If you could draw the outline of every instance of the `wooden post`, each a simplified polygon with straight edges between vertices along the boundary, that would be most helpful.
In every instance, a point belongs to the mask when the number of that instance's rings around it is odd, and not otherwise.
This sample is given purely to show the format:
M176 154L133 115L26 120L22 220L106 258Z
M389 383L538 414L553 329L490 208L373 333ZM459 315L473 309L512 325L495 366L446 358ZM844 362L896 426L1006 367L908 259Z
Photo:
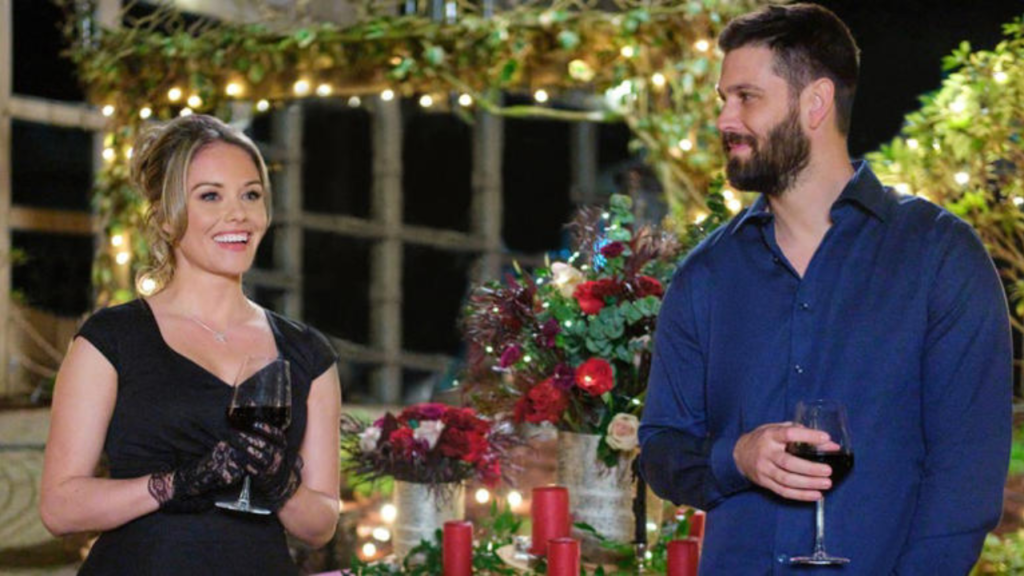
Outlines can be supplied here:
M581 205L592 204L598 201L597 194L597 175L598 165L597 126L590 122L579 122L571 125L570 129L571 147L571 178L570 197L574 204Z
M401 240L403 209L402 172L402 133L400 101L375 98L373 110L373 187L372 214L375 221L384 228L385 236L375 243L371 253L370 314L370 339L373 346L384 353L383 364L374 371L373 388L378 401L389 404L401 403L402 387L401 355L402 351L402 282L403 248Z
M0 395L6 395L12 392L13 380L9 364L9 352L11 325L10 319L11 305L11 239L9 227L9 216L12 195L11 162L12 145L11 140L11 120L10 103L12 87L13 48L12 39L13 2L9 0L0 0L0 233L0 294L0 319L3 323L0 335Z
M274 144L285 151L279 189L273 191L275 198L275 219L280 223L275 230L274 263L275 269L282 271L291 285L284 291L283 314L298 319L303 318L303 230L301 220L303 201L302 152L303 138L303 108L297 104L293 104L274 116Z
M484 250L480 257L473 281L477 282L499 278L502 262L502 230L503 210L502 183L503 121L501 117L481 112L477 116L477 121L474 127L474 147L472 181L472 233L484 241Z

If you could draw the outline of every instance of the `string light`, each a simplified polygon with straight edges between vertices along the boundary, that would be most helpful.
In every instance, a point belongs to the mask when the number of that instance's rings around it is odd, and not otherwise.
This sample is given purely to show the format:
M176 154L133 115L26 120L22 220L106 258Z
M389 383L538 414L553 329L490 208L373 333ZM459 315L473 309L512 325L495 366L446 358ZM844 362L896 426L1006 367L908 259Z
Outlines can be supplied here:
M141 119L145 120L151 117L153 112L151 108L147 106L140 109L139 114Z
M300 79L294 83L293 88L293 92L298 96L304 96L308 94L310 90L310 83L304 79Z
M906 142L908 148L912 150L915 150L919 148L919 141L913 138L909 138Z
M733 198L733 199L726 200L725 204L731 212L735 213L739 212L742 208L742 203L737 199Z
M168 100L172 102L176 102L180 100L183 94L181 89L177 87L172 87L167 94Z
M517 491L513 490L507 495L507 499L508 503L512 508L516 508L520 506L523 501L523 497L521 493Z
M393 100L395 95L393 90L389 89L385 89L385 90L381 92L380 98L384 101L389 101Z
M549 95L546 90L540 89L534 93L534 98L536 102L541 103L546 103L549 99Z
M493 354L494 352L494 348L491 346L487 346L485 349L488 354Z
M191 108L185 107L179 113L180 116L183 117L191 116L193 114L193 110Z
M115 259L118 265L125 265L129 262L130 258L130 254L126 251L122 251L117 254Z
M1010 79L1007 73L1003 71L997 71L993 76L996 83L1003 84L1005 83Z
M197 95L192 94L187 100L188 107L195 108L199 108L202 104L202 99Z
M490 499L491 495L489 491L485 488L480 488L475 494L475 499L478 503L482 504L486 504Z
M961 185L966 185L970 180L970 175L966 172L961 171L955 174L954 178L957 183Z
M376 545L371 542L366 542L362 547L362 552L365 557L369 558L374 557L377 553L377 549Z
M430 108L433 104L433 98L429 95L423 95L419 100L420 106L424 108Z
M322 97L326 97L331 95L333 91L331 85L326 83L322 83L317 87L316 92L318 96Z
M351 96L348 100L348 106L354 108L359 107L361 104L361 100L359 96Z
M526 363L531 363L532 361L532 356L528 355L526 355L523 357L523 361Z
M112 105L106 105L102 108L101 112L104 117L109 117L113 115L115 111L115 107Z
M571 328L573 324L574 323L570 320L566 320L563 325L567 328Z
M736 198L734 191L728 188L724 188L721 192L722 196L728 201Z
M710 44L707 39L702 39L697 41L694 46L697 51L701 52L706 52L710 49Z
M626 45L628 46L623 46L620 50L620 54L625 58L634 58L636 51L633 46Z
M113 247L119 247L123 245L124 241L124 236L121 234L116 234L111 237L111 243Z
M112 162L116 157L116 151L112 148L108 147L103 150L102 155L104 159L108 162Z
M125 149L125 155L126 159L130 160L132 158L133 154L133 147L130 146Z
M1012 200L1013 204L1018 207L1024 205L1024 197L1018 196L1014 196Z
M225 91L228 96L233 97L237 97L241 95L243 91L242 85L236 82L231 82L226 86Z
M377 540L383 542L388 542L391 538L391 533L387 528L383 527L378 527L373 530L373 538Z
M659 72L652 75L651 79L652 83L655 87L660 88L664 87L667 81L665 76Z
M696 224L701 224L708 216L708 214L704 212L699 212L695 215L694 222Z
M462 107L470 107L473 103L473 98L468 94L463 94L459 95L458 102Z
M269 101L265 99L262 99L257 102L256 107L259 112L266 112L270 107Z
M906 195L910 195L911 191L910 186L906 183L898 183L893 187L901 194Z
M382 506L380 512L382 519L387 523L394 522L397 516L397 509L393 504L389 503Z
M690 139L686 138L681 140L678 144L679 148L684 151L689 151L693 149L693 143Z
M966 109L966 104L963 100L959 99L955 101L950 105L950 110L954 113L958 114L963 113Z

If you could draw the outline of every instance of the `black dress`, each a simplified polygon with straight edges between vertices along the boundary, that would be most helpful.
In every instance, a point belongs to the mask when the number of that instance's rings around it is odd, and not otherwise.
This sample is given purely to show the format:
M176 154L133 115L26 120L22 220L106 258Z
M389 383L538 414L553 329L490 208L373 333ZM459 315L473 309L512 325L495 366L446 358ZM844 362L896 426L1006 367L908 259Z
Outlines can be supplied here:
M232 396L232 386L172 349L163 339L149 305L142 299L101 310L88 319L77 334L92 343L114 366L118 375L116 402L104 443L112 479L133 478L179 466L206 454L231 431L225 415ZM83 575L182 575L187 574L286 575L299 573L287 550L284 530L276 515L260 516L215 509L193 514L154 512L100 535L79 573ZM292 422L286 432L288 441L287 464L293 464L306 429L308 396L312 381L333 365L337 357L327 340L316 330L268 311L267 316L280 355L290 361L292 392ZM220 501L237 498L239 485L215 495ZM255 493L252 499L260 505L260 495Z

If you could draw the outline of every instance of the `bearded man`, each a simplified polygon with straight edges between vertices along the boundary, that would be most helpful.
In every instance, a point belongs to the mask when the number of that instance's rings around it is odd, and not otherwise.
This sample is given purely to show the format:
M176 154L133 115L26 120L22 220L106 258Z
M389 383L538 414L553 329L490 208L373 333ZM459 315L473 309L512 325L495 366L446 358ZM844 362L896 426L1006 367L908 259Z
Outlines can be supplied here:
M1012 352L1005 296L993 263L971 227L951 214L919 197L900 195L881 185L865 162L850 162L847 141L858 71L858 49L847 27L833 13L812 4L767 7L731 22L718 40L725 55L719 87L722 104L718 125L728 157L727 176L735 188L762 193L755 203L706 239L680 266L666 295L657 328L654 359L641 429L643 475L659 496L708 510L700 574L964 575L972 569L986 534L999 520L1011 436ZM855 465L847 478L833 486L832 467L786 453L787 445L801 444L824 453L837 447L826 433L791 423L797 401L826 398L846 406ZM827 550L850 563L822 567L795 565L793 558L809 554L815 538L815 503L828 494Z

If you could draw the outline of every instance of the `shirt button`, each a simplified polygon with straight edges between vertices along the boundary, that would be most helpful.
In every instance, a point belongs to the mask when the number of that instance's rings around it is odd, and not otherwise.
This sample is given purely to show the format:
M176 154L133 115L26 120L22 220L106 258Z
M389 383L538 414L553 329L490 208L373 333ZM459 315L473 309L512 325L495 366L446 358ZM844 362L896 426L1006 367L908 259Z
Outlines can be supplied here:
M787 555L782 553L779 553L776 557L776 561L780 564L787 564L789 563L789 559Z
M803 374L804 372L804 368L800 365L798 364L794 366L794 371L798 374Z
M799 304L800 311L801 310L806 311L810 309L810 304L807 302L803 302Z

